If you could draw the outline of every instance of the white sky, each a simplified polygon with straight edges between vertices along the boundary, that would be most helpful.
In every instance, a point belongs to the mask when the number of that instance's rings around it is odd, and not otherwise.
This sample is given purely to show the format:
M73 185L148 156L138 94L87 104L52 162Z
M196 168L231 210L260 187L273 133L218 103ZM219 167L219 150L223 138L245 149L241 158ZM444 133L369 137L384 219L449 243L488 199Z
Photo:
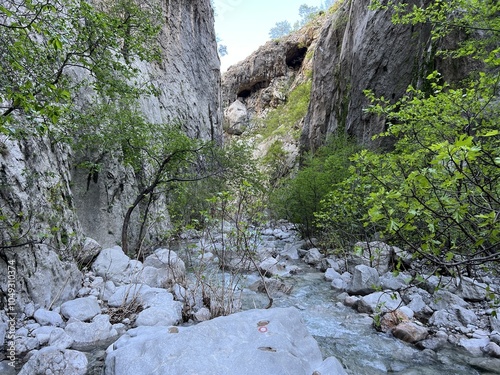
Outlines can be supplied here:
M226 45L229 54L221 58L221 72L226 71L228 67L244 59L269 40L269 31L277 22L288 20L292 26L299 18L299 9L300 5L305 4L318 7L322 4L322 0L214 0L216 13L215 26L217 35L221 40L221 44Z

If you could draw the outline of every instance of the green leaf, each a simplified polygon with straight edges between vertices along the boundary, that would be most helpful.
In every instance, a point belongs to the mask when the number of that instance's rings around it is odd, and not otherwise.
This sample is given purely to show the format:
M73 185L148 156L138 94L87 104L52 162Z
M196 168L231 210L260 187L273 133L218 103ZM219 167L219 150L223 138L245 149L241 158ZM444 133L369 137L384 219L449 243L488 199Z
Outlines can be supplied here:
M13 15L13 13L5 7L1 5L0 6L0 12L4 14L8 17L14 16Z
M62 50L63 45L60 39L57 36L52 38L49 41L49 45L51 45L56 51L58 50Z
M500 134L500 131L498 130L492 130L488 131L488 132L484 134L480 134L479 136L484 137L488 137L495 136L499 134Z

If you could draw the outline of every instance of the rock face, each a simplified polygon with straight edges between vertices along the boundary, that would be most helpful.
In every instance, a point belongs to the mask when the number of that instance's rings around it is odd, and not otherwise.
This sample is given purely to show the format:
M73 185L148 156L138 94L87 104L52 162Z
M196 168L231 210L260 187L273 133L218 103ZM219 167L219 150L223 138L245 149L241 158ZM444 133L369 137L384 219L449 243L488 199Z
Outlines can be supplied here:
M7 274L9 267L15 263L18 306L32 300L39 307L52 307L74 297L83 275L77 269L75 260L87 235L105 247L114 246L119 240L124 214L137 195L139 185L133 172L122 165L118 157L103 157L101 171L91 175L76 166L81 160L74 160L74 152L62 143L52 142L42 137L17 141L2 136L0 144L0 205L3 219L0 224L0 243L26 245L0 251L0 310L7 294ZM217 52L213 13L209 0L184 1L172 0L163 3L163 18L165 22L159 36L162 55L161 63L136 63L140 73L139 80L155 85L157 95L140 99L139 106L147 120L153 123L179 121L187 135L209 140L220 140L222 131L220 104L220 64ZM131 242L137 237L139 214L131 222ZM13 225L20 226L14 234L11 229ZM89 263L84 254L80 261ZM163 225L168 224L167 218L162 220Z
M140 105L142 112L150 123L163 123L180 122L185 133L194 138L218 141L222 139L222 128L220 104L220 63L217 53L216 39L213 25L214 19L209 0L199 0L187 2L180 0L164 1L164 18L166 22L159 35L159 40L162 50L162 63L147 64L140 62L135 64L141 73L139 79L145 83L154 85L157 95L141 98ZM120 234L124 215L128 207L137 195L138 184L133 172L126 168L116 159L103 157L101 171L90 178L87 170L73 169L73 179L77 214L85 234L97 240L104 247L115 245ZM132 239L136 240L133 234L139 230L132 222ZM157 211L166 212L161 204ZM134 221L140 220L137 214Z
M168 327L140 327L129 332L123 336L109 348L106 360L106 375L120 375L144 373L185 374L203 373L209 375L240 374L244 375L279 374L311 374L321 368L321 374L347 374L338 361L332 357L323 362L318 345L305 327L297 310L293 308L276 308L268 310L252 310L214 319L191 327L168 330Z
M229 68L222 78L222 94L223 106L227 108L238 99L245 104L253 114L258 114L265 109L277 105L285 99L284 93L273 92L279 87L278 82L296 78L303 79L303 72L310 59L306 57L308 51L314 48L314 43L320 30L323 20L321 19L296 33L291 34L282 38L268 42L240 63Z
M317 39L324 21L328 17L324 15L317 18L298 31L277 40L269 41L241 62L230 67L222 76L222 101L224 109L224 129L226 134L239 136L246 133L259 132L263 126L263 121L271 110L287 103L288 99L296 89L307 85L306 92L310 86L312 67L312 60ZM264 139L258 139L257 157L264 157L276 142L281 145L286 155L284 162L284 167L279 173L284 175L295 167L299 151L298 143L302 118L298 118L295 124L286 124L290 129L277 135L266 135Z
M368 11L369 0L352 2L345 1L340 8L333 16L331 22L325 24L318 41L314 59L314 73L310 104L302 136L302 145L307 149L315 149L322 144L326 137L339 129L353 135L360 141L366 143L370 142L371 136L383 130L384 122L374 116L366 115L362 111L369 103L362 91L368 89L375 90L376 95L394 99L401 97L409 84L419 77L421 57L430 35L422 28L392 25L390 13L383 11Z
M367 144L372 142L371 137L384 130L385 123L383 119L363 112L369 103L363 91L368 89L374 91L375 95L391 100L399 99L411 83L418 88L428 73L437 68L449 80L459 79L470 67L470 63L442 61L433 54L437 46L431 44L428 27L417 26L395 25L391 22L391 14L387 11L372 11L368 9L371 0L358 1L344 1L329 21L325 23L315 49L313 68L314 72L310 103L303 130L301 141L302 148L313 150L322 145L327 136L338 130L352 135L360 142ZM421 4L420 0L411 0L410 3Z

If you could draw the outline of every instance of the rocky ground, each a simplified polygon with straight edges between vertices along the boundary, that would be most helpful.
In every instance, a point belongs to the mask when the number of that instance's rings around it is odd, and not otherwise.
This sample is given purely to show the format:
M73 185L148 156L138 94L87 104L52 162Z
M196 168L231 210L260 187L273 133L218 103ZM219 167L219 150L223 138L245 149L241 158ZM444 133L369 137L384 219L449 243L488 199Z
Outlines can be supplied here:
M395 276L390 269L390 262L400 250L380 242L358 243L356 255L345 259L324 256L320 250L299 239L290 226L283 225L279 228L269 227L256 236L254 252L231 253L225 248L223 235L209 238L188 236L189 246L176 250L158 249L141 261L131 259L117 247L100 250L95 242L93 247L98 255L87 273L78 298L64 303L51 311L27 304L16 328L16 353L23 361L19 374L51 373L56 374L100 374L104 368L107 375L152 373L153 369L161 369L160 373L182 374L201 371L205 374L275 374L279 373L314 374L344 374L345 370L335 357L323 359L317 343L308 332L296 308L255 309L241 312L241 291L273 295L291 291L287 280L302 269L296 264L299 259L315 267L325 275L325 282L330 282L336 299L374 319L374 327L427 351L437 351L448 343L463 347L473 356L482 358L482 366L492 373L500 373L500 322L490 305L490 290L498 290L499 280L485 276L481 279L424 277L417 286L410 286L411 271ZM0 328L0 341L4 341L8 328L6 315L2 312ZM0 365L1 373L14 373L5 356ZM226 318L216 316L230 313Z

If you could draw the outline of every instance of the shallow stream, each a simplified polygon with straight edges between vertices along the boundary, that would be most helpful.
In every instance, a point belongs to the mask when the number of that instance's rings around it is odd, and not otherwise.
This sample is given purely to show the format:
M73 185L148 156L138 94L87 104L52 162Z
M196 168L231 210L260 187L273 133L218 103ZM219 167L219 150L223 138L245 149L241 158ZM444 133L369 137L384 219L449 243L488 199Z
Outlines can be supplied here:
M436 353L428 350L424 351L384 333L380 333L374 330L371 318L339 303L335 298L338 293L333 290L325 279L323 274L302 263L299 266L305 271L285 280L294 286L290 295L282 294L274 299L273 307L286 307L293 306L301 310L303 318L310 332L318 342L324 357L334 356L341 361L348 374L357 375L399 374L410 375L438 375L447 374L459 375L500 374L500 368L486 370L492 363L489 358L474 358L458 348L450 346ZM266 300L262 295L252 294L245 297L244 307L248 308L264 306Z

